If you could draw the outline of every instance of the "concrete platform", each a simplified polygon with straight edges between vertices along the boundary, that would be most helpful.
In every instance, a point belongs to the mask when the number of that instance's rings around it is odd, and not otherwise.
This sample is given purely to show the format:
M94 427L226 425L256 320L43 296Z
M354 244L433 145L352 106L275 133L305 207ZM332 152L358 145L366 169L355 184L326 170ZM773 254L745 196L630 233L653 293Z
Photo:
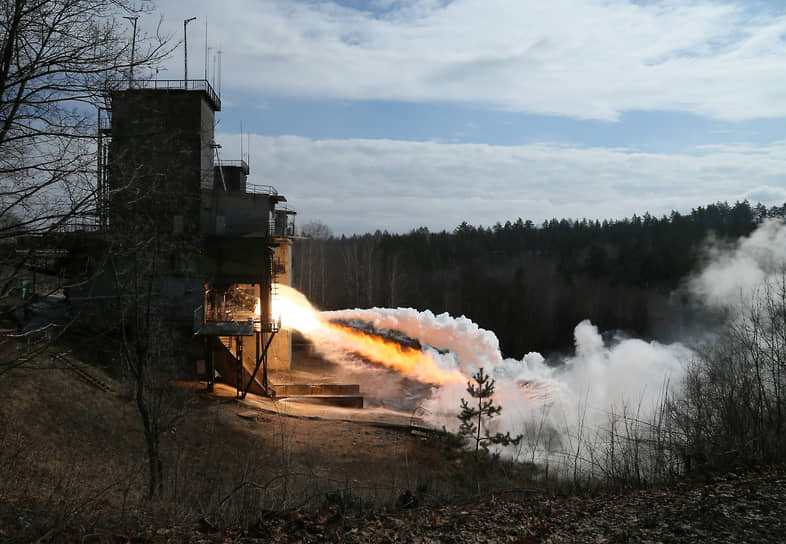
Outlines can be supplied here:
M277 400L314 404L327 405L350 408L363 408L364 400L360 392L360 384L307 384L302 383L298 384L280 384L272 386Z
M301 403L325 405L349 408L363 409L364 400L362 395L307 395L305 396L288 396L284 398L277 397L283 402L297 402Z
M281 398L311 395L360 395L360 388L359 384L344 384L322 383L313 384L303 383L297 383L293 384L276 384L272 386L276 392L276 397Z
M290 417L345 421L383 427L388 427L418 429L428 429L424 422L419 418L412 415L382 408L361 409L274 400L265 397L249 394L242 402L246 407L267 413ZM216 383L213 396L220 398L234 399L236 395L235 389L225 384Z

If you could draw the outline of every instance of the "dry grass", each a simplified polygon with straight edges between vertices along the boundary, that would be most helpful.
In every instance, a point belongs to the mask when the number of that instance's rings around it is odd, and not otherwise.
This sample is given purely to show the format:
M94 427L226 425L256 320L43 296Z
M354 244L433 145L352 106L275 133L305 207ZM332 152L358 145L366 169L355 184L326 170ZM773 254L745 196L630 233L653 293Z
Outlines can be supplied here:
M468 500L480 493L520 486L527 472L506 463L474 468L453 443L447 443L438 435L413 435L409 429L382 428L350 422L315 420L260 412L251 420L237 416L250 410L233 400L212 399L193 388L173 388L170 394L182 396L183 418L163 436L164 492L158 499L148 500L145 445L131 395L123 383L93 368L92 372L114 390L107 393L79 381L71 372L56 368L46 359L9 374L0 387L4 402L0 410L0 525L24 541L51 528L74 524L120 528L149 526L192 525L204 517L219 525L255 523L270 510L326 507L348 509Z

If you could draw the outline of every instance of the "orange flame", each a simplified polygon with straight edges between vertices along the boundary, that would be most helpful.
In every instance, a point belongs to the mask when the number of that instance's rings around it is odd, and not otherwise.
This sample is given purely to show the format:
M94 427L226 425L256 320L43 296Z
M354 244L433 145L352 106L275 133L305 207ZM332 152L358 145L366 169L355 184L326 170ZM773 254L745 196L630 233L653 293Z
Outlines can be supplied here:
M381 337L348 327L327 322L325 328L329 339L343 349L357 353L366 358L420 381L440 385L451 382L464 383L468 380L465 375L457 369L447 370L440 368L436 361L430 354L411 347L403 346L397 342L385 339Z
M368 359L420 381L441 385L452 382L467 383L467 377L458 369L446 370L440 368L435 359L428 353L409 347L403 346L394 341L389 340L348 327L331 323L323 319L303 295L293 288L283 285L278 285L278 292L273 299L273 318L280 318L284 327L290 328L331 343L343 350L356 353Z

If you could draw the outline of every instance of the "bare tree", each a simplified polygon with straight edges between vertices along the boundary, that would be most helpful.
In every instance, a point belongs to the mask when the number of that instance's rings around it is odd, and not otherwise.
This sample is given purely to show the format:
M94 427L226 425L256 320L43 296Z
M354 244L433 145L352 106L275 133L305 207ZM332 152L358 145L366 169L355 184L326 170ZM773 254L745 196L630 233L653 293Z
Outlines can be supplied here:
M160 496L163 490L164 474L161 452L161 439L183 416L183 396L169 385L169 380L182 372L183 338L176 335L174 325L167 315L171 310L170 301L165 293L167 281L174 281L172 274L187 273L195 250L191 240L152 229L143 237L139 231L129 234L115 230L107 235L106 269L111 277L115 305L117 333L110 335L117 343L117 354L132 390L135 407L139 414L146 446L149 469L149 496ZM177 262L173 263L173 254L178 256Z
M144 35L128 37L128 25L118 17L140 12L131 0L3 0L0 4L0 34L2 41L0 52L0 213L0 239L17 234L22 227L27 231L45 232L69 218L91 212L95 187L95 147L97 107L103 105L106 90L112 80L119 80L132 64L129 51L133 40L136 46L134 65L144 68L159 60L165 52L165 42ZM16 221L2 221L10 215L16 216Z
M330 227L318 220L314 220L304 224L301 228L301 233L303 237L316 240L326 240L332 238L332 232Z
M50 250L57 246L52 237L67 223L93 221L96 213L96 142L99 113L109 87L122 84L125 73L135 64L139 75L169 52L165 40L143 34L131 36L131 28L121 16L142 14L136 0L0 0L0 307L6 316L28 303L13 293L14 284L34 266L40 247ZM22 358L14 357L8 364L0 363L0 369L18 366ZM134 59L130 54L133 41L136 47Z
M786 383L786 273L781 273L763 284L751 297L743 300L722 335L700 352L687 373L684 397L673 402L672 413L685 441L685 462L688 470L704 463L721 466L744 462L759 463L782 462L784 458L786 418L784 411Z
M298 240L294 248L295 258L298 264L294 267L299 281L296 282L296 286L307 294L311 300L324 308L326 279L325 275L326 263L325 254L326 246L332 237L332 232L328 225L316 220L304 224L301 229L302 240Z
M35 236L47 248L58 247L53 237L67 222L97 224L97 140L101 109L111 88L125 86L132 70L138 80L144 78L149 69L169 52L166 39L137 33L122 17L143 15L142 3L135 0L0 0L0 244L5 248L0 265L0 296L8 299L12 279L29 268L32 251L15 251L12 243L22 234ZM121 245L107 237L109 263L106 270L118 286L120 353L135 388L137 406L141 417L151 465L150 494L160 491L161 484L159 438L171 418L171 397L162 394L162 384L150 367L163 368L167 343L154 306L154 275L160 258L154 250L158 239L154 235ZM10 366L22 360L17 356Z

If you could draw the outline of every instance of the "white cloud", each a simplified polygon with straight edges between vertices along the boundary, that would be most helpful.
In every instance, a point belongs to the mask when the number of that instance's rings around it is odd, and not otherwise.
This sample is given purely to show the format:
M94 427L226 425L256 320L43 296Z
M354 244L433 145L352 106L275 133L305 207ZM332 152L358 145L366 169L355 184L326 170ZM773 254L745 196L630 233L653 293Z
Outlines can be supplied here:
M765 186L757 186L744 194L745 198L749 200L767 203L778 204L786 202L786 187ZM786 180L786 173L783 178Z
M329 225L335 233L360 233L383 229L400 233L423 225L433 230L452 229L463 221L488 226L520 217L538 222L554 217L619 218L648 211L656 216L676 209L682 212L719 200L735 201L756 196L767 205L783 204L786 181L786 141L759 148L749 145L704 147L694 154L658 154L619 149L573 147L544 143L516 146L377 140L315 140L294 136L271 137L251 136L252 161L250 182L276 186L298 212L300 222L318 219ZM224 150L240 149L238 135L218 134Z
M159 3L175 36L181 36L182 17L207 13L213 43L220 41L223 52L223 86L270 94L315 98L473 102L513 111L612 120L624 111L641 110L685 111L728 121L786 115L786 80L781 76L786 56L786 12L768 16L751 12L749 3L705 0L632 3L626 0L517 0L457 0L444 6L442 2L385 2L383 15L341 7L329 2L234 0L224 4L212 2L184 3L165 0ZM202 36L196 25L191 28L193 66L200 64ZM170 74L182 72L173 58Z

